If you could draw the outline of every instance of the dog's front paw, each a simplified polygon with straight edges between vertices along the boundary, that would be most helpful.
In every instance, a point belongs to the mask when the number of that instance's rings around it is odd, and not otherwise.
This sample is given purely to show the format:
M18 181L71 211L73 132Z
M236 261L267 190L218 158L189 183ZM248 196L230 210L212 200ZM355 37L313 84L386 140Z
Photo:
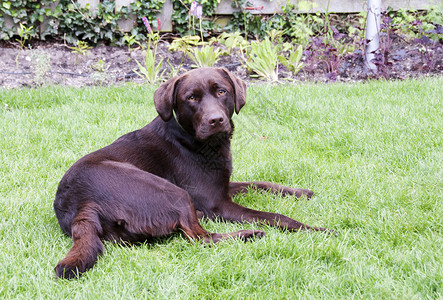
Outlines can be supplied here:
M239 238L246 242L249 241L256 239L259 239L265 236L265 232L261 230L243 230L238 232L240 233Z
M75 279L79 277L80 276L80 272L78 271L77 267L73 266L69 266L65 264L62 262L61 262L54 268L57 277L59 278L70 279Z
M309 200L314 194L314 192L310 190L306 189L294 189L295 192L292 194L294 195L298 198L306 197Z

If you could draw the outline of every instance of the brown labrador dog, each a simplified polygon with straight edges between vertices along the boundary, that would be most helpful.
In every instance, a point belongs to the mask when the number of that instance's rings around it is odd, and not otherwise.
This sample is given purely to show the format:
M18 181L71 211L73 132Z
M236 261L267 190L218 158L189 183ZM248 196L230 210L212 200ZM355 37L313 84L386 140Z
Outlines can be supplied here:
M92 267L104 248L101 240L117 242L136 242L169 235L180 230L187 239L212 243L229 238L239 238L246 240L265 235L262 230L245 230L223 234L206 232L199 223L198 218L204 216L210 219L218 218L236 222L263 222L289 230L310 229L324 231L323 228L312 227L280 214L252 210L237 204L231 199L234 194L246 192L250 187L280 194L311 197L314 192L303 189L296 189L266 182L230 182L232 168L230 141L234 128L231 118L234 112L238 113L245 103L246 93L246 84L222 68L204 68L191 71L167 81L154 92L154 103L159 115L150 123L141 129L124 135L110 145L81 158L67 171L59 184L54 205L55 212L62 231L73 238L73 246L67 255L55 268L57 277L74 278Z

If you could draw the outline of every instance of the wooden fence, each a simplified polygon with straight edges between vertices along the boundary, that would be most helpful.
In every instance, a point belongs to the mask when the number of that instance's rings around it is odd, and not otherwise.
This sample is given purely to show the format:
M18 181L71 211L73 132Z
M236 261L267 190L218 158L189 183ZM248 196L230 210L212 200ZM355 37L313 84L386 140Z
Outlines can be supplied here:
M313 0L312 10L306 12L323 12L327 11L335 13L353 13L365 10L367 1L353 0ZM382 3L384 9L390 6L395 9L426 9L433 5L439 4L441 0L383 0ZM287 4L288 0L256 0L251 0L255 7L263 7L263 9L249 12L255 14L272 14L281 12L281 7ZM171 0L166 0L162 11L159 16L162 26L162 31L172 31L172 21L171 19L173 8ZM232 8L232 0L221 0L214 13L221 18L226 18L238 9ZM124 31L128 31L132 28L133 20L119 20L119 26ZM89 4L92 10L97 7L99 0L76 0L83 5ZM137 0L115 0L117 8L128 5ZM296 4L304 0L289 0L291 4Z
M334 13L350 13L359 12L365 10L367 1L353 0L312 0L313 5L311 11L305 12L323 12L328 11ZM382 5L385 10L389 6L395 9L426 9L433 5L439 4L441 0L383 0ZM287 4L288 0L250 0L256 8L260 6L261 10L249 11L254 14L272 14L281 12L281 7ZM160 14L158 16L161 22L162 26L161 30L167 32L173 30L172 19L173 6L171 0L165 0L165 3ZM232 0L220 0L220 3L214 12L219 19L227 19L234 11L239 10L232 7ZM120 29L125 32L129 32L135 24L135 16L129 19L122 19L118 21ZM84 7L89 4L90 10L96 10L101 0L76 0L80 5ZM127 6L137 0L115 0L116 9L120 9L123 6ZM296 4L304 0L289 0L290 4ZM5 26L11 25L12 20L5 19Z

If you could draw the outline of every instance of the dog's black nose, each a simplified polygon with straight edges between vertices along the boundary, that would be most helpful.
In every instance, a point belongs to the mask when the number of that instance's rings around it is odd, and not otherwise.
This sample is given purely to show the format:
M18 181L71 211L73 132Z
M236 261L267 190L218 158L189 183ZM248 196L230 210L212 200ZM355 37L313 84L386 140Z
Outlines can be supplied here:
M220 114L214 114L210 116L209 115L208 121L209 125L214 126L214 127L217 126L222 125L224 123L224 119L222 115Z

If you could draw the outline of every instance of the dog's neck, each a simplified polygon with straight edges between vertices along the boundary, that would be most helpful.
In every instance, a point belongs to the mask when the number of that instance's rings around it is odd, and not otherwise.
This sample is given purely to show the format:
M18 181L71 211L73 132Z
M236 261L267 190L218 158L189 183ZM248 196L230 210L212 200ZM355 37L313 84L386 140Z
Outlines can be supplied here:
M177 116L175 110L171 111L173 112L172 121L173 119L178 126L179 127L184 131L182 132L184 132L188 133L187 132L182 126L179 122L177 118Z
M220 133L213 135L207 139L203 140L198 140L195 136L195 134L189 132L179 124L179 123L174 116L172 119L167 122L163 122L167 135L173 136L175 141L177 141L188 149L193 150L194 153L197 150L205 147L209 147L215 151L225 151L230 149L230 141L233 133ZM231 121L232 127L234 127Z
M163 136L168 137L169 142L181 144L179 148L188 150L186 155L188 155L190 159L196 161L204 168L211 170L216 169L220 171L226 171L229 177L232 170L232 161L230 151L230 142L232 135L231 133L222 133L216 134L205 140L201 141L196 139L194 135L191 134L179 125L177 121L173 118L169 121L165 122L159 118L157 122L161 122L164 132Z

